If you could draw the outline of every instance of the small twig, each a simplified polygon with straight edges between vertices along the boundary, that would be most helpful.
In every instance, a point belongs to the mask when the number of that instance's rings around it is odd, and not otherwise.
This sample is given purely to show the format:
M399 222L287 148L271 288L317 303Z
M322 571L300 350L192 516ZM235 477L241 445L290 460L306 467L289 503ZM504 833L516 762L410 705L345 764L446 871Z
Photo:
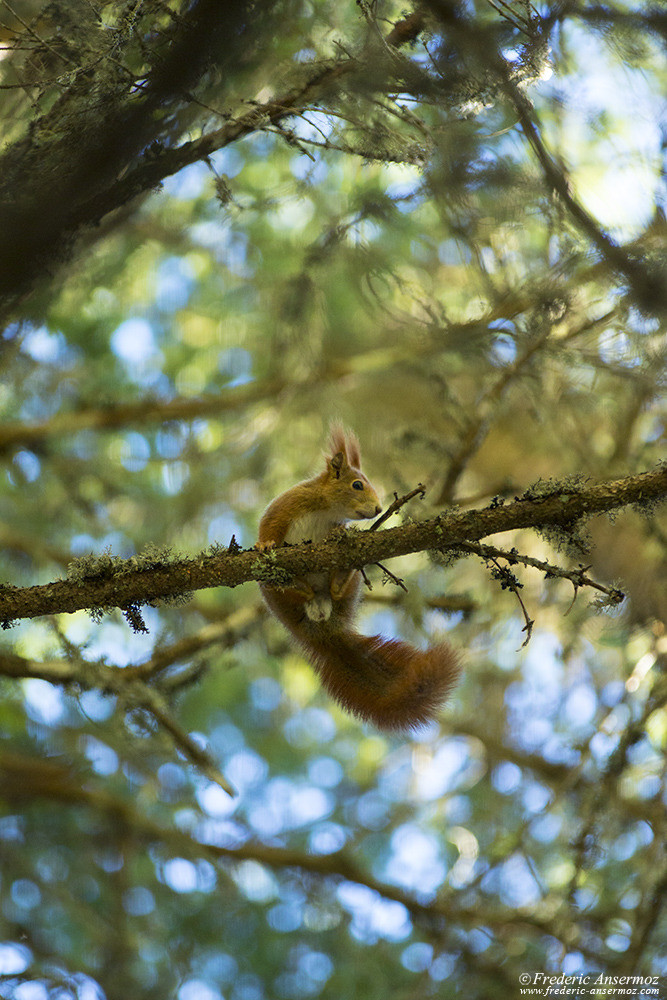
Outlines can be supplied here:
M462 542L460 548L484 558L504 558L511 566L518 563L538 569L544 573L546 578L559 578L568 579L572 584L575 592L573 600L566 614L570 611L579 588L588 586L599 591L607 596L611 604L619 604L625 599L625 595L618 587L608 587L597 582L586 575L586 572L591 566L580 564L576 570L567 570L536 558L520 554L516 549L506 550L493 546L476 543Z
M45 39L40 36L12 7L7 0L3 0L3 4L30 35L38 42L57 57L70 65L74 65L74 61L55 48Z
M143 689L137 706L149 712L160 726L169 733L175 745L181 750L188 760L202 771L208 779L214 782L232 797L236 796L236 791L219 770L210 755L178 724L169 711L165 700L157 691L140 684Z
M383 514L370 526L369 531L375 531L387 520L411 499L418 495L424 496L426 491L424 485L419 483L417 487L407 494L399 498L396 492L394 495L394 500ZM380 562L373 563L381 568L388 579L407 593L408 589L404 583L403 579L397 577ZM364 573L364 580L370 588L370 585Z
M496 578L500 581L502 589L510 589L514 594L521 608L525 623L523 630L526 634L526 638L519 648L523 648L529 643L532 633L534 622L529 616L527 610L519 592L519 588L523 586L509 570L507 567L502 567L494 557L488 557L496 568Z
M408 589L404 583L403 579L396 576L381 563L378 562L374 564L381 568L388 578L396 585L402 589L407 593Z
M409 493L400 498L394 493L394 500L384 513L370 526L369 531L375 531L391 516L396 512L410 500L417 495L425 496L426 489L420 482L417 487Z
M521 608L525 623L523 630L526 634L526 638L519 648L523 648L529 643L532 633L534 622L529 615L518 590L523 586L511 572L507 566L501 566L498 561L501 557L511 564L523 561L521 557L513 552L505 552L492 546L488 546L471 543L462 543L461 548L474 553L494 565L496 571L491 574L500 582L502 589L508 589L513 592Z

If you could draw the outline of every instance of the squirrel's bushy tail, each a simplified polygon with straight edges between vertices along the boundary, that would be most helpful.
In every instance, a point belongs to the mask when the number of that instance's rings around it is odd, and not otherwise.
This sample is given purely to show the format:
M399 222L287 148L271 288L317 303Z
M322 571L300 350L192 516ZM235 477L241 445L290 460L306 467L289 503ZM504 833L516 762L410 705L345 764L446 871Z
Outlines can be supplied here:
M401 640L388 640L378 636L368 637L349 631L336 633L335 642L325 640L305 629L306 633L294 631L294 635L307 658L315 668L327 692L346 709L361 718L387 730L415 729L432 720L438 708L446 699L457 681L460 672L459 657L447 643L439 643L422 651Z
M403 641L374 636L369 637L356 633L350 625L358 596L353 590L346 599L335 604L331 617L324 621L311 621L305 613L303 597L289 590L280 591L265 585L259 585L269 608L287 629L317 672L325 689L345 709L385 730L403 730L416 729L432 720L458 680L460 670L459 655L446 643L438 643L423 651Z

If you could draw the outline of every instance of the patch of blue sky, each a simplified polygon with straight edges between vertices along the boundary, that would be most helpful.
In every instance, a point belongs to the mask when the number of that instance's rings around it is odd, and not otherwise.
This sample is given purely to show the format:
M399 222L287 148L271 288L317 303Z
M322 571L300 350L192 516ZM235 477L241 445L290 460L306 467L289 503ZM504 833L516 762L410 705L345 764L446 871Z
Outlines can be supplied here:
M438 259L442 264L454 266L459 266L462 264L469 264L472 259L471 250L457 239L448 238L439 244L437 250Z
M41 464L38 457L32 452L25 449L20 449L14 456L12 460L12 464L16 465L25 481L30 483L35 481L39 477L41 470Z
M45 984L36 980L31 980L18 983L13 991L11 1000L49 1000L49 992Z
M642 356L634 350L631 338L623 331L612 328L607 328L598 335L598 352L602 361L611 365L623 365L627 367L637 367L642 365L643 361Z
M204 192L205 188L211 177L210 169L206 163L198 162L183 168L176 174L166 178L163 183L163 189L167 195L184 200L190 200L200 197Z
M340 783L344 776L344 772L340 763L332 757L322 756L311 759L308 765L308 778L316 785L327 788L331 788L336 786Z
M120 450L120 461L124 468L131 472L135 472L143 470L147 464L150 457L150 445L146 438L138 432L134 431L130 431L124 435Z
M548 813L538 815L530 825L530 832L532 837L542 843L551 843L556 840L561 831L563 824L562 817Z
M314 215L314 205L311 199L303 196L292 198L285 198L273 209L266 214L266 219L276 232L283 233L287 231L296 231L303 230Z
M391 639L401 638L401 631L397 623L395 615L389 610L374 610L369 614L371 607L370 602L364 606L364 619L365 631L374 634L379 634Z
M271 712L275 710L282 701L283 693L282 687L276 679L269 677L261 677L251 681L249 688L249 695L253 706L263 712Z
M115 751L105 743L88 734L84 734L79 740L79 745L90 762L93 770L98 774L106 776L113 774L117 771L119 764L119 758Z
M0 841L6 842L25 843L24 818L15 815L0 816ZM45 864L42 859L42 866ZM38 870L40 866L38 861Z
M638 309L633 306L628 310L627 317L627 324L630 329L640 334L647 335L655 333L660 329L661 321L658 317L643 315Z
M389 182L385 188L386 195L393 200L400 211L407 213L414 211L415 207L425 200L425 193L423 189L423 176L420 169L411 165L394 164L387 168L390 176Z
M85 533L80 533L72 536L70 542L70 549L73 556L81 556L90 554L99 555L108 550L115 553L119 550L115 547L123 542L123 536L118 533L112 533L101 538Z
M299 950L297 959L299 972L313 983L323 983L329 978L334 969L333 962L327 954L302 947ZM302 984L303 980L302 976L298 976L294 981L298 984ZM305 992L314 993L314 989L307 987Z
M540 93L558 103L557 123L558 152L568 167L574 192L588 210L617 238L627 240L637 235L653 216L656 201L660 196L662 148L661 122L664 118L664 97L654 91L650 74L613 58L602 39L581 26L571 23L567 27L567 44L575 55L579 69L565 78L561 72L540 85ZM605 132L590 141L591 128L598 121Z
M304 153L293 157L290 161L290 169L294 177L299 180L307 181L313 185L317 185L323 183L327 176L329 168L326 162L320 158L319 153L317 149L313 149L312 155L316 158L314 159Z
M60 410L63 398L62 387L57 387L49 392L41 391L31 394L20 407L17 416L26 421L34 420L36 421L47 420Z
M551 793L549 789L535 781L528 781L522 795L522 801L526 812L534 814L541 814L547 806L551 798Z
M21 339L21 351L41 364L47 364L56 365L62 368L71 366L75 359L73 350L67 343L62 333L49 331L46 327L42 326L26 330Z
M591 685L584 682L577 684L568 691L563 707L569 726L574 730L587 729L594 720L598 705L596 692Z
M280 894L280 886L274 873L255 860L248 859L240 862L233 875L234 880L245 897L254 902L267 903L277 898Z
M542 630L535 630L525 651L524 664L527 685L530 689L530 696L537 699L540 707L547 711L554 707L558 702L561 692L563 669L560 658L561 644L557 636Z
M433 946L424 942L415 942L407 947L403 952L401 958L401 962L406 969L413 972L425 972L430 966L433 959Z
M96 690L82 691L78 696L78 701L82 711L88 718L94 721L99 722L105 721L112 715L115 710L116 704L116 698L112 696Z
M385 867L385 877L394 884L429 895L435 893L444 880L446 872L446 867L440 855L440 839L412 823L406 823L395 830L391 837L391 855Z
M232 274L242 277L251 277L253 273L247 258L248 252L248 239L247 234L232 230L221 222L210 220L205 222L198 223L191 227L190 234L193 241L210 250L214 255L216 260L223 264Z
M525 858L519 854L514 854L501 865L498 874L498 889L501 900L507 905L512 907L525 906L537 903L541 898L542 892Z
M330 138L336 126L336 120L333 116L314 111L309 111L307 117L296 117L291 123L291 127L296 135L300 138L317 142L323 142Z
M406 908L400 903L384 899L374 889L351 882L343 882L336 888L336 894L341 906L352 916L351 932L356 939L369 943L374 943L380 938L397 941L404 940L411 933L411 924Z
M317 59L317 52L314 48L308 47L304 47L296 52L293 56L293 61L300 63L307 63Z
M332 796L321 789L308 785L298 785L280 776L271 780L260 789L257 796L248 805L247 815L249 824L260 837L268 838L281 835L287 831L305 827L328 817L333 810L334 802ZM234 773L227 764L225 770L230 781L234 782Z
M179 988L177 995L177 1000L224 1000L219 990L211 983L199 978L194 978L186 980Z
M617 733L609 733L602 731L594 733L589 743L589 749L593 758L601 769L605 766L612 754L617 749L619 741L619 737Z
M165 463L162 468L161 477L163 487L166 493L173 496L181 493L181 492L190 478L191 472L189 464L185 462L174 461Z
M335 853L343 848L348 838L345 829L338 824L329 822L316 824L309 834L309 851L315 854L324 855Z
M423 800L437 799L462 787L469 788L483 772L485 766L471 751L471 745L466 737L455 737L441 744L432 756L420 763L414 774L415 793Z
M522 776L521 770L517 765L510 762L503 762L495 767L491 775L491 782L493 786L500 794L507 795L513 794L521 784Z
M134 665L148 658L152 653L156 634L160 629L159 613L157 609L149 607L142 607L142 615L150 632L134 634L125 621L109 617L104 619L100 624L95 626L87 619L72 620L67 629L73 641L82 641L87 638L87 644L83 655L86 660L92 661L104 659L108 662L118 666Z
M208 782L197 788L196 793L197 801L203 811L208 815L214 818L218 818L230 815L237 808L238 800L233 799L217 784L213 782Z
M244 545L250 542L246 530L242 523L238 520L230 513L218 515L210 522L208 527L207 538L209 544L216 542L224 545L228 544L234 535L238 543Z
M361 826L371 830L382 830L386 824L389 807L386 797L373 790L362 795L356 802L354 806L356 821Z
M449 824L454 825L462 825L470 822L472 814L472 806L469 798L467 794L455 794L448 797L444 804L444 813Z
M26 710L26 714L34 721L47 726L55 725L61 720L66 708L65 697L61 689L45 680L34 678L29 678L23 682L23 692Z
M197 867L192 861L184 858L172 858L164 864L161 874L161 880L173 890L178 893L190 893L200 888Z
M380 240L384 238L386 234L384 227L373 220L364 218L348 226L345 233L345 241L351 245L358 246L370 243L374 240Z
M432 980L442 982L453 978L456 971L459 966L460 958L458 954L440 953L432 963L429 970L429 975Z
M310 747L329 742L335 735L336 727L332 716L322 708L312 707L303 710L290 718L284 726L284 736L291 745L301 747Z
M19 908L25 910L32 910L42 902L42 895L39 888L35 883L28 879L17 879L12 883L11 890L11 901Z
M233 723L225 717L224 721L220 721L215 724L209 735L209 741L213 752L221 756L225 755L229 755L244 747L245 743L243 732Z
M620 679L611 681L605 685L600 694L600 702L609 708L617 705L625 695L625 684L623 680Z
M149 890L142 886L133 886L123 894L123 908L130 916L145 916L152 912L155 908L155 899L153 895Z
M11 976L23 974L29 967L32 961L32 953L25 945L21 945L10 942L0 942L0 976Z
M218 356L218 368L221 374L228 378L228 385L234 386L248 383L253 380L252 366L253 358L251 352L239 347L232 347L221 351Z
M243 748L234 753L225 763L225 773L231 783L240 791L260 786L265 782L268 774L268 766L265 760L254 751L247 748Z
M193 263L187 257L171 256L160 262L154 277L155 289L154 295L155 301L158 308L167 312L172 312L185 306L192 292L196 286L196 275Z
M610 855L616 860L623 861L628 860L638 851L649 844L653 841L653 834L649 825L643 821L635 824L629 829L621 833L615 840L611 846L610 851Z
M271 908L267 915L267 922L273 929L286 934L293 933L301 927L303 920L303 902L300 900L286 900ZM262 995L262 993L256 993L258 1000Z
M511 365L516 360L517 350L515 341L509 334L504 332L497 334L494 338L491 348L491 359L501 366Z
M147 320L140 318L130 318L119 325L111 336L111 347L115 354L130 364L140 363L150 356L155 350L155 342L152 327Z
M210 158L216 173L223 174L229 178L233 178L239 174L245 165L245 159L237 148L233 146L228 146L213 153Z
M164 426L157 432L156 439L156 448L157 452L162 458L170 460L179 458L187 444L189 433L188 425L184 422L174 422Z

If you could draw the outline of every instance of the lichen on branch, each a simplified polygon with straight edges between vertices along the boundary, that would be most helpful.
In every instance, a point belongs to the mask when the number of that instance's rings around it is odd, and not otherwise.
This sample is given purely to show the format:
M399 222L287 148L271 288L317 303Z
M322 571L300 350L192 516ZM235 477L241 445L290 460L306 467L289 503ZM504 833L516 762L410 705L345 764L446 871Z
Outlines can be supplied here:
M140 556L125 560L107 555L96 569L88 560L86 573L74 579L56 580L48 584L24 588L4 584L0 589L0 621L8 628L15 620L88 609L125 609L177 598L193 591L220 586L234 587L251 580L266 580L269 573L285 583L296 576L326 568L360 567L386 559L421 551L443 552L497 533L518 529L553 527L563 531L574 531L581 521L593 515L634 505L647 510L667 498L667 463L647 472L599 484L551 486L549 491L530 489L512 502L469 511L451 510L429 519L379 531L343 531L317 545L307 543L275 549L269 556L254 549L239 551L236 544L225 550L205 551L193 558L156 560L154 550L143 561Z

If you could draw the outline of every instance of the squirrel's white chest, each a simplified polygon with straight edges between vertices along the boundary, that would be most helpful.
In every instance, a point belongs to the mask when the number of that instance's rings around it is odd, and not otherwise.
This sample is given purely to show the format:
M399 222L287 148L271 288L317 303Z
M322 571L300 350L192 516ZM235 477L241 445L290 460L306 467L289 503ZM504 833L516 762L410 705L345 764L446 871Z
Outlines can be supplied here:
M323 511L313 511L296 518L291 524L284 541L293 544L308 540L316 543L324 539L330 532L335 525L339 523L338 519L333 518L331 512Z

